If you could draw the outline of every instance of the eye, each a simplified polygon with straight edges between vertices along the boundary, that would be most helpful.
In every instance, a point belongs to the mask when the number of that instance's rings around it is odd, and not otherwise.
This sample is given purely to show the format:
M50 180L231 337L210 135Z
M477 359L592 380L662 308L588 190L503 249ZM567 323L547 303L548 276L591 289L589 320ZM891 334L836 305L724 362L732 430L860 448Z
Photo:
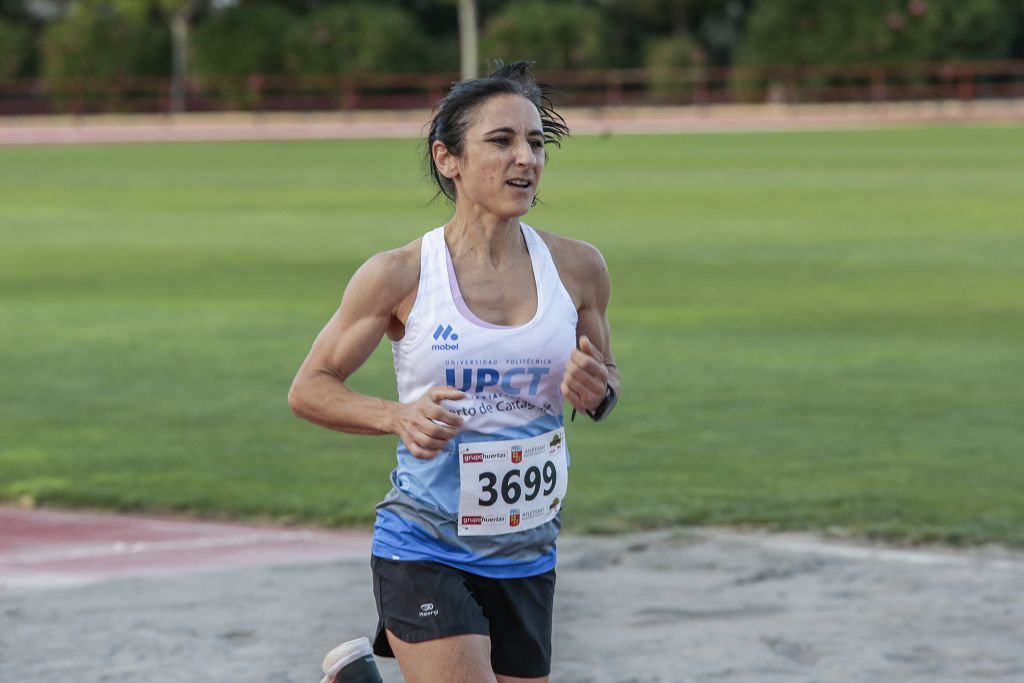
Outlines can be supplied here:
M542 149L544 146L544 142L538 139L534 139L530 141L531 148L532 147L535 149Z
M492 138L489 142L503 146L509 144L509 138L502 136L503 137Z

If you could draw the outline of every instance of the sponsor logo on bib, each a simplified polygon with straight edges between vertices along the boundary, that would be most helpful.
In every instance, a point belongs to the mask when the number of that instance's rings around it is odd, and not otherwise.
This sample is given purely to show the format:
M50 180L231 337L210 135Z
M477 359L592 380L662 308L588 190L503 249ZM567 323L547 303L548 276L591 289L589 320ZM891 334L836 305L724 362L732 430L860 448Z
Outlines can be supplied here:
M518 446L513 446L511 449L511 463L518 463L522 462L523 456L523 449Z
M484 522L482 516L463 516L461 524L466 525L480 525Z
M519 525L521 517L519 509L511 509L509 516L509 527L515 527Z

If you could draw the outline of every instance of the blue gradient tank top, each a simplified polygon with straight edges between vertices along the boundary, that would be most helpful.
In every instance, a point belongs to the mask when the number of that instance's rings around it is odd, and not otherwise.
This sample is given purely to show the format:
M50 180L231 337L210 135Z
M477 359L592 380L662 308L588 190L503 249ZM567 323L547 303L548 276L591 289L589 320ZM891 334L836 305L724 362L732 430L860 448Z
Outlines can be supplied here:
M520 326L500 326L481 320L468 309L462 297L441 226L422 238L420 275L416 300L406 322L404 338L392 344L400 402L414 402L434 386L449 385L468 394L463 401L444 401L443 406L465 417L462 430L434 460L417 460L400 441L397 450L397 466L391 475L392 489L378 506L371 553L387 559L435 561L491 578L524 577L547 572L555 566L555 543L560 527L560 516L527 531L490 536L458 536L457 517L460 491L459 444L534 437L563 425L563 397L559 388L567 360L576 343L577 311L561 281L546 244L531 227L520 224L530 254L537 295L537 309L533 319Z

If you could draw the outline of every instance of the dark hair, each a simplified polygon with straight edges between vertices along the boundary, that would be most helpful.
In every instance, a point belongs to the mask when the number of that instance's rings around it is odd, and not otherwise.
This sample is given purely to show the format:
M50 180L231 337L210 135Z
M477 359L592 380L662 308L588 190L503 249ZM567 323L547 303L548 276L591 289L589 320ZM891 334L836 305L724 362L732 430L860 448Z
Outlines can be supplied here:
M506 65L496 59L495 70L486 77L456 82L436 107L429 125L429 134L426 141L426 159L431 177L439 189L438 195L442 194L454 203L456 196L455 182L440 173L433 159L432 148L434 141L441 141L450 153L457 156L462 153L465 134L471 113L490 97L500 94L514 94L523 96L536 106L540 116L545 143L560 146L561 139L569 135L570 131L563 117L556 112L549 98L553 88L536 82L529 70L532 61L519 61Z

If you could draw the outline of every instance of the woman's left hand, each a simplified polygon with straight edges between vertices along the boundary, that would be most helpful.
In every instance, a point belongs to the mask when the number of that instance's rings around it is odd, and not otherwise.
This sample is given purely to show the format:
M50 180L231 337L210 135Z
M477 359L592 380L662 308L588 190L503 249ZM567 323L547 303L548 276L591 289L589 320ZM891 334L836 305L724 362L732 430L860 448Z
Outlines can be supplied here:
M582 335L579 340L579 348L573 350L567 363L561 386L562 393L575 410L582 412L594 411L605 398L609 377L609 372L602 353L592 343L586 335Z

